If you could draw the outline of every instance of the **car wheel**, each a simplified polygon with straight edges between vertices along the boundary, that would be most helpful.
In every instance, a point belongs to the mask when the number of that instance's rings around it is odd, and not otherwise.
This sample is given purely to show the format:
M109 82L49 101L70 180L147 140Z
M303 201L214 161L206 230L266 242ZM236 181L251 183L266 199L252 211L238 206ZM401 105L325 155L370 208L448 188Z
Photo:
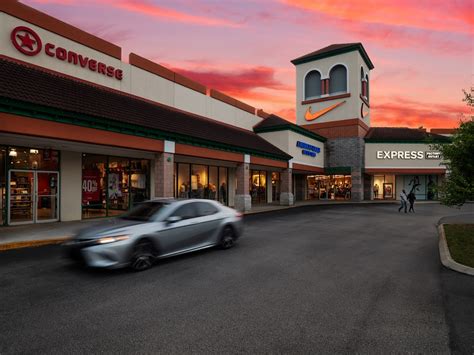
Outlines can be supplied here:
M220 247L223 249L228 249L233 247L235 243L235 237L233 229L229 226L226 226L223 231L222 234L220 243Z
M155 258L154 255L154 249L152 245L149 241L144 240L138 242L135 246L132 255L130 267L135 271L143 271L150 268L153 264Z

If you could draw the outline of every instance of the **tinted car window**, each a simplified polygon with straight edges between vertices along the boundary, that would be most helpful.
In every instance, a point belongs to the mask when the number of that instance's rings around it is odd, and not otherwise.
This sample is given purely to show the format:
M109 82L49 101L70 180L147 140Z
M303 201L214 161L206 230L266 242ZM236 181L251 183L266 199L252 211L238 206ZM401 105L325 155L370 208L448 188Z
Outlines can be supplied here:
M205 202L196 202L195 204L197 208L197 212L198 216L206 216L214 214L218 212L219 210L213 205L209 203Z
M182 218L183 219L188 219L197 217L196 210L194 205L196 205L193 203L188 203L178 208L172 215L173 216L178 216Z
M140 203L134 207L126 214L119 218L133 220L146 221L150 220L153 216L165 206L165 203L157 202L143 202L145 203Z

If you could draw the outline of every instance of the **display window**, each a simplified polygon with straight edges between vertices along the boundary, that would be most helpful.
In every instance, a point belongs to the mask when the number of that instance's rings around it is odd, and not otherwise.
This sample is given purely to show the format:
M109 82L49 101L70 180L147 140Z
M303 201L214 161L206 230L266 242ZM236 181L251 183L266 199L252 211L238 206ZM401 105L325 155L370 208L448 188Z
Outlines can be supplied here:
M437 200L436 188L438 181L438 175L403 175L403 189L405 189L407 195L414 192L416 200Z
M59 151L50 149L42 149L18 147L9 147L8 149L10 161L9 169L34 170L42 170L59 171Z
M307 177L308 187L308 199L331 200L351 200L351 175L314 175Z
M267 171L252 170L250 174L249 191L253 204L266 203L267 201L267 195L266 191L267 181Z
M372 191L373 195L371 199L386 200L396 199L395 192L395 175L374 175L372 187Z
M228 173L228 168L224 167L181 163L175 163L175 185L174 189L175 193L175 197L182 198L210 199L212 200L219 201L225 205L227 205L228 197L227 185Z
M149 172L150 162L146 160L112 157L97 155L83 154L82 177L82 216L84 219L91 218L121 215L127 211L136 203L149 199Z
M5 147L0 147L0 225L1 225L5 224L6 218L6 163L7 165L6 158L7 148Z

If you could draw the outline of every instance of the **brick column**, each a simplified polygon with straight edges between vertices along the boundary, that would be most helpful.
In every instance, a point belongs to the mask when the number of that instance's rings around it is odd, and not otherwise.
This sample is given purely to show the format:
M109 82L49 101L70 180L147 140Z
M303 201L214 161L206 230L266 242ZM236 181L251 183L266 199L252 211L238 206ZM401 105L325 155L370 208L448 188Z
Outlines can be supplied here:
M281 175L281 182L280 201L280 205L285 205L290 206L294 204L294 196L292 190L292 184L293 186L292 177L292 170L293 169L289 168L281 172L280 177Z
M362 172L360 168L355 168L353 167L351 171L352 188L351 189L351 200L356 202L363 201L364 195L364 188L362 176Z
M173 197L174 195L173 179L174 171L174 153L161 153L156 155L155 159L154 170L155 197Z
M236 169L237 186L236 190L235 201L234 205L236 210L241 211L249 211L251 208L251 197L249 193L249 176L250 172L249 163L245 162L238 165Z

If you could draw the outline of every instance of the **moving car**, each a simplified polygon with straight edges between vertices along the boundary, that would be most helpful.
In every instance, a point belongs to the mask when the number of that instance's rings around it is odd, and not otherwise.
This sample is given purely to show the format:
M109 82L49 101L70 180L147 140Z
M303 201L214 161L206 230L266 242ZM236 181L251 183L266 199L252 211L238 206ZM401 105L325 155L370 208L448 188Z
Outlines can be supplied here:
M63 244L66 251L72 258L79 260L92 267L111 268L118 268L128 266L137 271L141 271L150 268L155 260L215 246L219 246L223 249L231 248L242 233L243 226L242 214L217 202L208 200L193 200L157 199L140 203L124 216L105 221L101 224L82 230L73 238Z

